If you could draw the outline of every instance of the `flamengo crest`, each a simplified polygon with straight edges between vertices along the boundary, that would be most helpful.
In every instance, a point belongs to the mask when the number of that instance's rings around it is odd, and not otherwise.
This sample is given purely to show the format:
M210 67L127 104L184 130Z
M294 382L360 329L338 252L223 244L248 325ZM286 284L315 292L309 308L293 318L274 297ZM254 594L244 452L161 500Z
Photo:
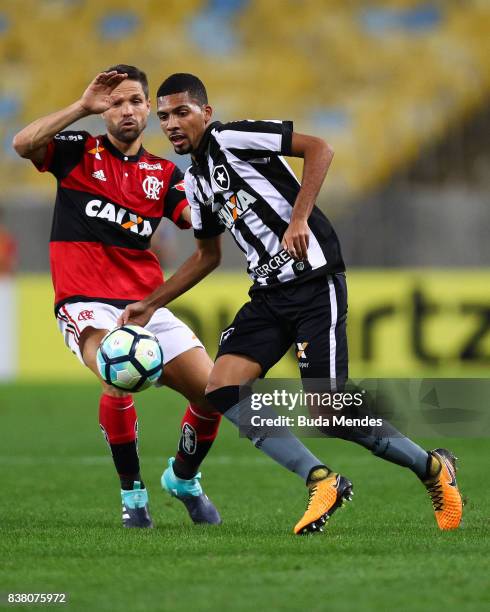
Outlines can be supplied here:
M154 176L147 176L144 180L142 184L143 189L146 195L146 198L149 199L158 200L160 196L160 192L163 186L163 181L158 180L158 178Z

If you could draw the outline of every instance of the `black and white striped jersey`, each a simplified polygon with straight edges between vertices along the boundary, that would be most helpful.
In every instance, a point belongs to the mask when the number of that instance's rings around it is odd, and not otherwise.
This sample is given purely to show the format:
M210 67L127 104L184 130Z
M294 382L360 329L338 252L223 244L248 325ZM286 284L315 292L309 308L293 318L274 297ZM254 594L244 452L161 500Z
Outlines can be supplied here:
M293 172L281 155L290 155L293 127L291 121L252 121L246 120L223 124L216 122L209 125L197 150L193 164L185 173L185 191L191 210L192 222L196 238L210 238L218 235L228 228L238 246L245 254L248 264L247 270L254 283L252 289L267 288L321 274L340 272L345 269L338 239L328 219L315 206L309 220L310 236L307 261L296 261L281 247L281 240L290 222L292 210L300 185Z

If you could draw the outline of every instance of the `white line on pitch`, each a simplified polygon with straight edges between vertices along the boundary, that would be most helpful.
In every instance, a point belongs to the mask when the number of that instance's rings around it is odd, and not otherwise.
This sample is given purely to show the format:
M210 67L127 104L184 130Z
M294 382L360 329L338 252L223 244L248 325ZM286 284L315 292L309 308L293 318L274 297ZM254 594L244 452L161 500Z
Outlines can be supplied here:
M18 455L16 456L0 456L0 465L56 465L60 466L65 465L102 465L112 463L111 456L72 456L68 457L63 455L47 457L23 456ZM237 457L226 455L211 457L205 459L205 465L226 465L230 464L243 466L267 464L271 462L265 457ZM157 463L166 464L166 457L149 456L151 457L142 456L141 458L143 463Z

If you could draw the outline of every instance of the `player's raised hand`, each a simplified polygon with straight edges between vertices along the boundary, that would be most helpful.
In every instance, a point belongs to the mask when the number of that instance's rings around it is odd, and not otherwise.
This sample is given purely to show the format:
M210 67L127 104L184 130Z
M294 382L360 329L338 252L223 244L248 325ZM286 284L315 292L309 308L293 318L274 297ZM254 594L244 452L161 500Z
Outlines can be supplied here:
M300 260L306 260L309 242L309 234L310 232L307 221L299 220L291 220L290 224L283 237L282 244L283 248L295 259Z
M140 301L128 305L117 321L118 326L129 324L134 324L143 327L149 322L154 313L155 309L149 306L144 301Z
M90 114L99 114L104 112L110 108L114 101L112 95L113 91L120 83L126 79L128 75L125 73L121 74L116 71L104 72L97 75L89 85L81 97L80 102L83 108Z

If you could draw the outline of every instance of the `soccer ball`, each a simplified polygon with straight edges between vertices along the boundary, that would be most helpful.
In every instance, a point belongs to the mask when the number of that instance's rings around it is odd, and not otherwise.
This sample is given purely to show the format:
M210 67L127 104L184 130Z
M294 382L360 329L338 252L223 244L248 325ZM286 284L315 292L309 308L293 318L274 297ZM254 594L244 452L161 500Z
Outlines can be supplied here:
M116 328L108 333L101 342L96 356L99 373L105 382L124 391L141 391L149 387L156 382L163 372L163 355L162 350L156 337L145 329L135 325L127 325Z

